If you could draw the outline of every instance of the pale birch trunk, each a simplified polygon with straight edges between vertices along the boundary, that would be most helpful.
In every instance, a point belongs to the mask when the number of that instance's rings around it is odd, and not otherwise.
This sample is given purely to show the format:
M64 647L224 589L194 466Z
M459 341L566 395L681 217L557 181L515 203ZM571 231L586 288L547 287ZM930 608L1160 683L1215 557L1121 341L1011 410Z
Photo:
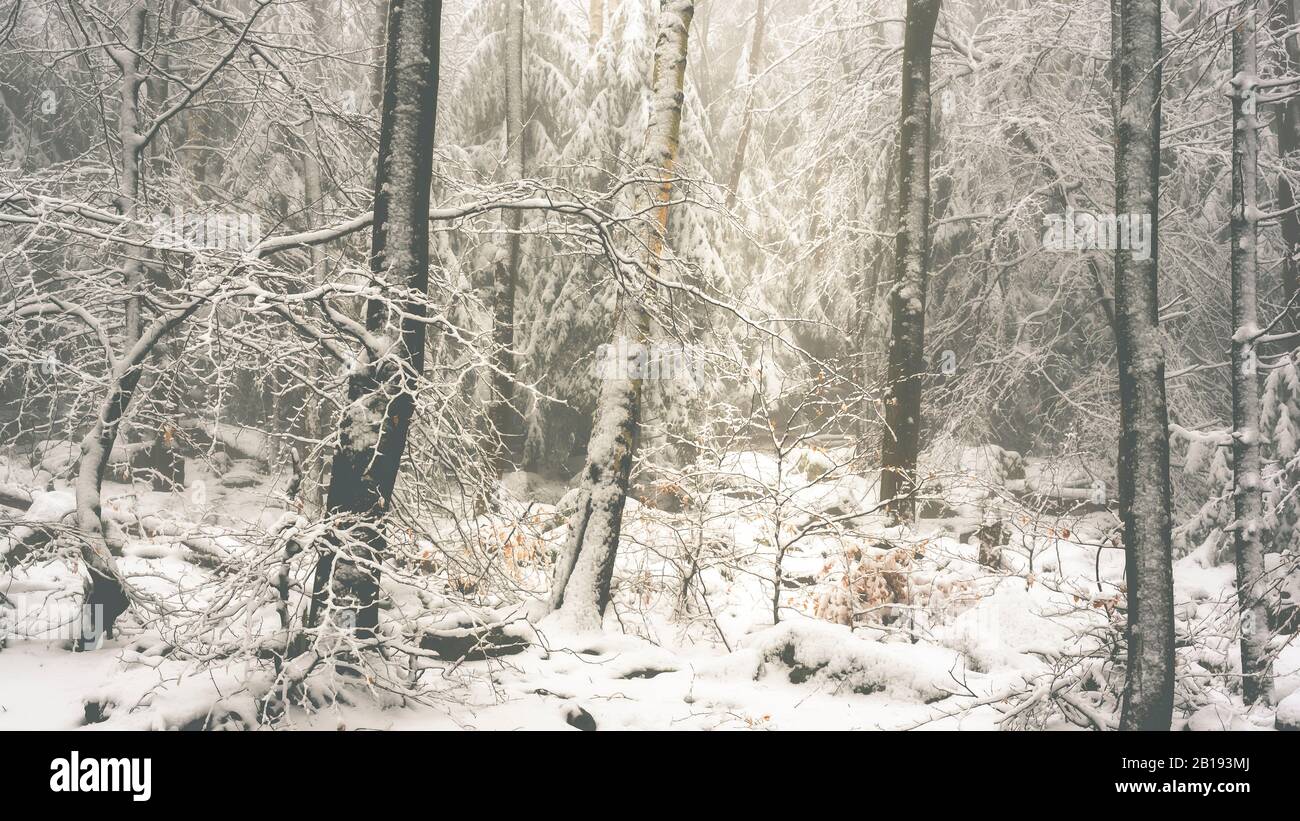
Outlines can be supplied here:
M578 509L570 521L570 535L557 563L552 588L551 602L568 624L579 629L599 630L608 601L640 418L643 384L636 366L636 351L649 340L649 319L644 306L621 291L614 321L614 350L629 352L626 361L613 365L627 370L603 373L591 439L579 489ZM657 277L667 227L672 175L679 143L689 31L695 8L693 0L661 0L653 73L651 107L643 160L644 176L660 178L660 185L642 187L638 192L638 211L652 211L654 219L644 225L641 239L645 250L641 263L649 278Z

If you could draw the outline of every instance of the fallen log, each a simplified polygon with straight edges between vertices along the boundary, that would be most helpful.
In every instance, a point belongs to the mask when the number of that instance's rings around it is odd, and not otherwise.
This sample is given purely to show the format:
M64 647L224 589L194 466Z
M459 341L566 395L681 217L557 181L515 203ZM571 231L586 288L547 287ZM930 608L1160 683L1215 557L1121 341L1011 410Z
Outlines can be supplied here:
M31 502L22 515L7 522L8 530L6 535L0 538L0 566L11 566L52 539L60 523L75 512L75 497L68 491L38 492L31 493Z
M441 659L453 661L472 661L516 654L523 651L530 643L524 634L528 628L520 629L514 625L527 624L521 620L487 624L475 623L466 615L454 626L427 629L420 635L419 648L432 652Z
M33 501L32 492L28 489L18 485L8 484L0 484L0 505L23 511L29 510Z

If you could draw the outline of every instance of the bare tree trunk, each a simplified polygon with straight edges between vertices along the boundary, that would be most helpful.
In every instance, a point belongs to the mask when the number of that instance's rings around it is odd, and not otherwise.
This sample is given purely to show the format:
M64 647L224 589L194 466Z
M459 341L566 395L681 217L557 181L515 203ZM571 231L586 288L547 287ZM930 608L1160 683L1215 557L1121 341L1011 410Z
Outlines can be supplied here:
M333 458L326 508L338 518L332 547L319 558L308 624L319 624L326 606L338 608L340 614L355 613L355 626L360 636L374 631L378 621L379 565L387 548L383 519L388 511L413 412L415 382L423 370L424 358L430 200L433 140L437 99L441 0L390 0L372 238L371 271L389 287L408 289L412 296L400 309L406 314L399 322L386 300L371 300L367 306L366 328L389 349L369 352L349 381L349 405L340 415L340 441Z
M1232 308L1234 331L1231 348L1233 423L1233 534L1237 572L1239 610L1241 614L1241 653L1244 701L1250 705L1267 692L1272 678L1265 647L1269 631L1265 599L1260 433L1260 406L1256 345L1259 332L1257 305L1258 178L1259 124L1255 111L1258 68L1256 33L1256 12L1253 6L1244 6L1233 25L1233 137L1231 243Z
M309 387L303 396L304 431L308 440L308 454L304 461L303 473L311 479L307 486L313 489L312 504L322 504L326 469L325 455L319 453L319 446L312 446L323 439L322 403ZM304 210L311 225L323 224L319 217L324 213L321 166L315 152L320 148L314 118L307 127L307 134L300 140L303 152ZM314 282L321 283L326 281L326 263L323 249L317 244L308 249ZM323 361L315 361L310 364L310 373L318 383L324 381L327 375L326 367Z
M139 70L146 19L146 5L142 0L127 12L124 21L125 47L107 47L108 53L121 73L118 129L121 146L121 162L118 207L122 214L129 218L135 218L140 178L140 158L144 140L139 129L139 92L145 81ZM141 324L141 297L135 292L141 286L141 264L137 257L129 256L124 271L124 283L127 293L125 327L125 348L130 349L140 337Z
M870 237L862 259L864 272L860 277L859 301L855 326L859 343L856 360L861 381L865 387L868 374L879 372L879 353L886 348L890 329L883 319L881 288L891 281L882 275L889 264L888 253L883 238ZM891 142L884 147L881 163L883 174L879 175L879 184L883 187L879 199L866 218L886 223L896 207L894 187L897 181L895 167L897 144ZM872 399L865 389L859 404L857 434L865 451L867 439L874 427L872 423ZM869 176L863 183L869 192L874 180Z
M1285 330L1292 331L1300 330L1300 212L1291 211L1279 217L1284 247L1282 267L1283 295L1288 304L1287 318L1283 324ZM1271 120L1277 141L1279 156L1284 163L1300 149L1300 98L1292 96L1277 104L1279 109ZM1300 24L1300 17L1297 13L1296 0L1282 0L1274 10L1273 28L1279 35ZM1281 74L1294 75L1300 71L1300 34L1291 29L1284 37L1285 62ZM1278 210L1284 211L1296 205L1296 194L1284 173L1279 173L1277 183Z
M123 18L123 46L111 45L104 47L121 74L118 129L121 168L117 206L127 218L139 218L139 200L146 171L163 165L164 140L146 126L148 109L144 104L151 88L158 97L152 108L164 107L168 102L170 59L165 54L161 57L152 83L141 70L141 55L151 52L153 38L168 37L168 30L176 27L179 14L175 3L170 12L160 11L161 5L153 0L140 0ZM133 452L130 460L133 472L147 470L154 491L168 491L184 485L184 459L176 450L171 430L165 425L146 434L152 441L145 449ZM146 248L129 248L123 268L124 288L126 292L123 349L129 351L139 339L144 322L142 311ZM167 370L164 366L151 370L144 378L144 383L131 389L152 393L159 374ZM168 394L162 399L168 411L175 411L176 403ZM139 435L129 425L124 434L129 440ZM148 24L151 18L157 23L152 28Z
M761 66L762 49L766 22L766 9L765 0L758 1L746 73L748 89L736 150L729 176L725 203L728 209L734 206L752 128L754 97L753 85L757 82L758 73Z
M376 0L374 6L374 31L376 36L374 52L376 56L372 78L370 100L373 112L380 113L383 105L385 58L388 39L388 0Z
M521 261L521 229L523 212L518 209L506 209L504 216L506 235L506 258L497 264L492 298L494 351L489 418L502 442L497 468L502 471L518 462L522 454L524 433L522 416L516 404L515 389L516 359L514 354L515 304ZM523 40L524 0L508 0L507 11L505 73L506 107L506 176L513 182L524 177L523 64Z
M85 597L83 617L78 646L82 650L94 645L103 633L112 636L116 619L130 606L125 583L118 570L104 538L101 504L102 481L121 421L126 412L142 372L142 367L137 364L122 372L114 375L109 390L94 424L82 443L76 488L77 522L84 540L80 551L88 572L90 584Z
M322 147L315 111L309 112L302 135L297 138L301 148L304 192L304 210L309 227L323 224L325 211L325 195L322 182L323 175L319 157ZM309 389L303 393L304 431L308 440L308 451L301 472L311 480L306 484L313 494L312 504L323 505L325 501L325 484L328 467L326 461L327 456L319 445L313 447L312 443L320 442L324 436L325 421L321 419L324 408L316 395ZM315 283L323 283L327 280L326 261L323 246L316 244L307 249ZM314 36L327 39L327 24L322 7L314 6L310 9ZM314 361L310 366L310 372L317 382L323 381L327 374L323 361ZM319 84L321 74L313 62L308 69L308 78L314 86Z
M1168 730L1172 716L1174 677L1174 637L1168 427L1164 382L1164 352L1160 337L1157 265L1160 151L1161 39L1161 3L1157 0L1114 0L1119 6L1118 69L1116 137L1116 212L1150 217L1150 254L1146 260L1137 260L1129 250L1115 250L1115 297L1117 353L1121 407L1118 479L1126 559L1128 635L1128 667L1120 727L1127 730Z
M175 309L158 317L147 327L121 360L116 361L110 375L109 392L102 403L94 424L83 440L75 487L77 523L84 539L81 552L88 569L91 583L85 602L85 617L79 644L81 648L93 645L104 632L111 636L116 619L125 611L129 603L126 587L104 540L101 503L102 482L121 423L126 414L144 370L143 364L163 337L208 301L200 297L184 308Z
M82 557L87 566L90 584L85 597L81 634L77 645L82 649L92 645L105 633L111 636L116 619L127 609L129 602L124 583L104 541L101 502L103 476L122 421L143 372L141 359L110 375L109 391L94 425L82 442L76 489L77 520L83 536ZM146 9L144 1L129 9L124 19L124 47L106 46L106 51L120 71L118 126L121 156L117 208L127 219L136 217L141 151L144 142L139 131L138 95L144 81L138 69L144 36ZM123 270L123 284L127 293L122 347L129 353L138 347L141 334L141 299L137 292L142 283L139 249L130 249Z
M908 0L903 56L898 182L899 202L894 285L890 294L891 329L888 356L884 435L879 499L891 500L886 509L896 519L909 522L914 516L915 473L919 449L922 380L925 372L924 325L930 237L930 74L933 35L941 0Z
M614 350L627 353L626 359L612 366L625 369L616 373L604 372L588 452L581 480L577 510L570 522L570 535L557 565L552 586L551 602L575 628L599 630L608 601L640 416L643 387L637 353L649 338L649 318L644 306L620 292L614 323ZM663 182L639 189L637 211L653 211L654 220L643 227L643 267L651 279L658 274L667 227L672 175L679 144L689 29L694 13L694 0L661 0L658 35L655 50L650 118L644 152L644 176L655 176Z

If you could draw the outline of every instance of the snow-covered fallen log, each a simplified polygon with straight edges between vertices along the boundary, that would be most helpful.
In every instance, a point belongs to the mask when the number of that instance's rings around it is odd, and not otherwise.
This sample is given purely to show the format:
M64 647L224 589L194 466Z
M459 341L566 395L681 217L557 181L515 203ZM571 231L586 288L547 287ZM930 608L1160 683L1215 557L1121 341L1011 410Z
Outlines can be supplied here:
M71 491L32 491L31 503L10 529L7 535L0 537L0 560L13 561L48 541L53 535L53 527L58 525L75 511L75 497Z
M19 485L7 484L0 484L0 505L23 511L27 510L31 507L33 500L31 489Z
M746 649L757 652L759 659L758 675L779 671L792 683L822 682L831 690L867 694L879 692L927 703L947 698L956 686L952 673L960 666L958 654L948 649L924 644L890 644L859 639L846 627L818 621L789 621L758 633L746 643Z
M219 442L228 450L245 457L257 460L268 465L272 463L274 455L272 439L267 433L253 428L207 420L187 420L186 427L192 426L202 431L214 441Z
M169 539L197 557L205 564L216 564L228 560L241 549L242 542L221 528L205 525L200 526L192 522L153 513L141 514L130 508L124 508L111 502L103 507L104 519L130 533L149 539ZM162 551L158 555L173 555L175 551ZM147 550L142 553L138 551L135 555L147 555Z
M520 653L531 643L534 633L527 621L521 618L486 621L471 614L462 612L448 616L432 624L422 627L419 633L419 648L432 652L442 659L456 661L471 661Z

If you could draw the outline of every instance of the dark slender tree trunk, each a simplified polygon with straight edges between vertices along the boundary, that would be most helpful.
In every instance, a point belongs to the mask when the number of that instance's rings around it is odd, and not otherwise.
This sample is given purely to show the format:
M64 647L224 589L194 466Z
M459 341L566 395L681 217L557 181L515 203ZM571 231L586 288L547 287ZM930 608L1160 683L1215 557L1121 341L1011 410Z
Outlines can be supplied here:
M1272 677L1266 649L1268 633L1263 537L1263 501L1261 481L1260 406L1256 344L1258 334L1257 281L1259 124L1255 109L1258 68L1256 9L1248 5L1236 17L1233 28L1233 122L1231 246L1232 311L1234 332L1231 345L1233 425L1233 493L1234 521L1232 528L1237 570L1244 700L1250 705L1268 691Z
M650 339L650 321L644 306L620 292L614 323L614 351L628 353L617 363L606 361L602 380L585 467L582 473L577 510L570 522L570 534L556 566L550 604L561 611L570 624L581 629L599 629L608 600L640 419L643 386L637 354ZM643 176L659 178L662 183L640 187L636 211L651 211L654 219L646 224L641 239L644 250L641 263L649 277L657 276L667 228L672 175L679 143L689 31L694 12L694 0L661 0L653 76L650 120L644 149Z
M898 229L895 252L895 280L889 298L891 325L884 403L886 428L883 441L880 492L881 501L890 500L886 509L896 520L911 521L915 511L915 478L921 422L922 381L925 373L924 324L930 238L930 94L931 48L941 0L908 0L903 56L898 179Z
M1288 306L1286 319L1282 324L1285 331L1300 331L1300 212L1293 211L1284 215L1279 219L1283 241L1284 255L1281 267L1283 294ZM1279 157L1285 164L1300 148L1300 98L1292 96L1279 104L1271 123L1277 140ZM1288 28L1300 25L1300 15L1297 11L1296 0L1283 0L1275 7L1271 25L1280 37ZM1300 33L1291 30L1284 38L1284 65L1279 73L1293 76L1300 71ZM1296 194L1285 174L1279 173L1277 181L1278 210L1285 210L1295 205ZM1296 347L1292 341L1288 347Z
M1115 0L1119 5L1118 52L1111 57L1117 64L1116 173L1116 214L1149 217L1151 227L1148 259L1141 260L1124 248L1115 250L1115 302L1121 421L1118 461L1119 506L1126 554L1128 666L1120 727L1129 730L1168 730L1172 716L1174 679L1174 628L1171 538L1168 421L1164 384L1164 354L1158 318L1158 216L1160 155L1161 43L1161 4L1159 0Z
M373 632L378 620L379 567L387 548L384 526L413 414L415 385L424 363L430 200L433 140L437 100L441 0L390 0L372 236L371 271L384 288L409 291L400 321L390 301L377 299L367 303L366 328L389 349L369 352L349 380L348 405L340 415L340 437L332 462L327 508L337 518L331 548L318 559L309 624L319 625L327 608L334 608L335 622L344 626L352 620L360 636Z

